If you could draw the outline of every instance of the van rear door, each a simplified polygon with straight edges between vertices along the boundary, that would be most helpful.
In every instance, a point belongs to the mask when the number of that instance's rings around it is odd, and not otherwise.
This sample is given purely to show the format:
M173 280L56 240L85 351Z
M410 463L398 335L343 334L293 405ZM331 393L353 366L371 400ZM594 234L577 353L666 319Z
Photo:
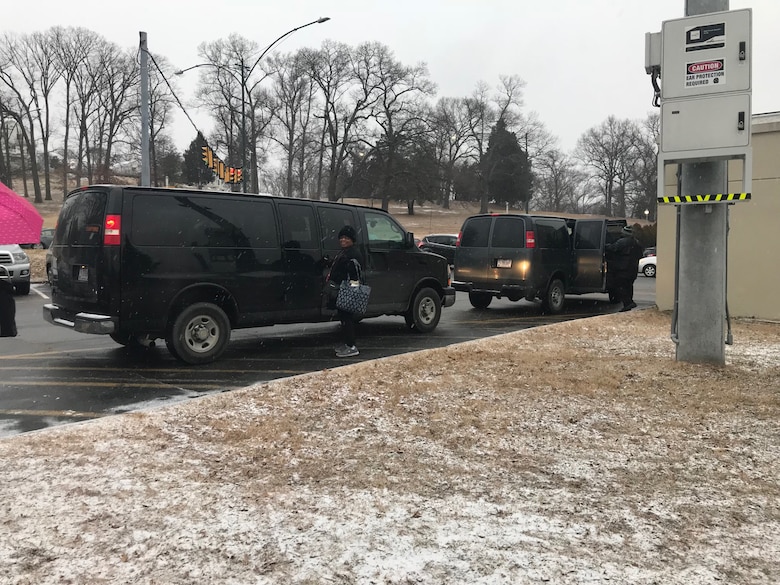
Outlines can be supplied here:
M531 271L529 251L526 247L526 224L524 219L519 216L504 215L495 217L491 239L491 244L489 253L488 280L496 280L500 281L499 290L501 285L526 288Z
M475 216L467 219L461 229L460 242L455 251L455 280L459 282L472 283L482 285L488 280L489 249L490 235L493 220L493 216Z
M66 198L60 212L52 246L52 299L62 309L108 315L116 315L119 303L114 287L107 286L112 273L117 267L120 237L117 215L110 214L110 204L121 206L121 189L117 189L118 195L111 196L113 189L105 187L75 192Z

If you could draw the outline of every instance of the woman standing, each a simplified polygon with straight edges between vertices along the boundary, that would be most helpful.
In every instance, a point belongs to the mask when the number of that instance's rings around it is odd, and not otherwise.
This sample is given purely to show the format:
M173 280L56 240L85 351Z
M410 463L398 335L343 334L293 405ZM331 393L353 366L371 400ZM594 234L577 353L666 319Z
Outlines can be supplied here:
M341 250L335 259L328 276L328 280L336 290L343 280L359 280L359 272L362 268L363 259L358 249L355 245L357 237L356 230L348 224L339 231L338 236ZM352 357L360 354L356 346L355 315L338 309L338 316L341 322L341 335L344 343L336 348L336 357ZM329 306L331 308L335 308L335 296L331 296Z

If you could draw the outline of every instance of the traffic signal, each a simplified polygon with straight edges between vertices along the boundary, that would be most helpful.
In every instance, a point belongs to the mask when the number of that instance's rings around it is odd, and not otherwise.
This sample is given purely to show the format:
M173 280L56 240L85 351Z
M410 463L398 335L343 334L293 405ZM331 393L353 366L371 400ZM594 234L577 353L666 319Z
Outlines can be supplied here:
M210 147L206 145L202 147L202 159L204 163L205 163L207 167L212 168L213 166L213 158L214 154Z

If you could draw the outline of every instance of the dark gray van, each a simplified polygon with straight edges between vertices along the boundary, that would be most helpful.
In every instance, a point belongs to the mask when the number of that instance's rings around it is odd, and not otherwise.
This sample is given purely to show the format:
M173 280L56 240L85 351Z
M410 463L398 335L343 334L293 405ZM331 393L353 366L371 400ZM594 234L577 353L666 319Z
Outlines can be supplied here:
M328 321L334 314L328 309L322 286L331 261L340 250L337 234L345 224L356 228L360 250L365 260L365 274L372 291L366 316L401 315L413 331L430 332L438 325L442 308L454 304L455 294L448 281L448 267L445 259L418 250L412 236L389 214L379 209L338 203L232 193L110 185L97 185L79 189L68 194L60 213L51 249L52 302L43 306L45 320L84 333L107 334L122 345L148 345L158 338L165 339L169 351L180 360L194 364L214 361L225 351L232 329L280 324Z
M574 219L533 215L507 214L482 214L470 217L463 223L456 248L453 287L458 291L468 292L471 304L476 308L487 308L494 298L505 297L513 301L541 299L543 310L550 313L557 313L563 310L565 294L579 294L608 291L604 247L619 231L626 221L602 218Z

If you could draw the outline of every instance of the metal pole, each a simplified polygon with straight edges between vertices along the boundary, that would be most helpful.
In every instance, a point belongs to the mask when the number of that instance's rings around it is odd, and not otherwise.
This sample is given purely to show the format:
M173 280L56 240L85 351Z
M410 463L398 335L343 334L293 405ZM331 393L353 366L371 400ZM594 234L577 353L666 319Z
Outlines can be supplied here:
M679 291L676 360L684 362L725 364L726 248L727 202L708 205L681 205L678 239L679 245ZM682 195L725 193L728 188L726 161L682 164ZM685 0L685 16L691 16L729 10L729 0Z
M140 31L140 96L141 102L140 106L141 112L141 186L150 186L150 110L148 68L147 39L147 33Z
M246 148L247 144L246 135L246 101L245 97L246 81L246 73L243 56L240 61L241 72L242 106L242 192L247 194L247 177L248 179L246 164Z

